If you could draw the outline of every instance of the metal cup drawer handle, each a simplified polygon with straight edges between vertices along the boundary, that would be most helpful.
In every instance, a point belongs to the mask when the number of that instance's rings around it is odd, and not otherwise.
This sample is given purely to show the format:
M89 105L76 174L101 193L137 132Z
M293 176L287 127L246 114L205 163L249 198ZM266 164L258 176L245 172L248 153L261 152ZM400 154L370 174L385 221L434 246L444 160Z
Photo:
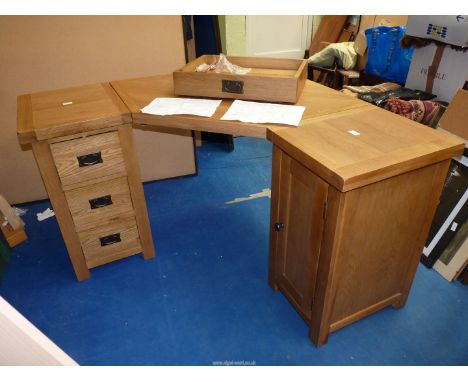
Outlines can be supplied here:
M79 165L79 167L84 167L94 165L99 163L103 163L101 152L95 152L97 153L92 153L84 155L78 156L77 158Z
M99 238L101 246L106 246L111 245L116 243L121 242L120 232L106 236L102 237Z
M222 80L222 92L233 93L239 94L243 94L243 81L226 80Z
M114 204L113 203L111 195L106 195L104 196L92 199L89 200L89 202L91 209L96 209L104 207L110 205Z

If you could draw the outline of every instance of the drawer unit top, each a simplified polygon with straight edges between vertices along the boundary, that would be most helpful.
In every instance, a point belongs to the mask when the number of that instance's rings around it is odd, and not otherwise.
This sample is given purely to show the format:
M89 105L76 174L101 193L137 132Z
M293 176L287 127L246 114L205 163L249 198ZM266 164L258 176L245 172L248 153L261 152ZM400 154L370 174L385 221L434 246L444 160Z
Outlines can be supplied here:
M124 104L108 83L103 83L23 95L18 97L17 134L21 144L89 131L131 122L131 115Z

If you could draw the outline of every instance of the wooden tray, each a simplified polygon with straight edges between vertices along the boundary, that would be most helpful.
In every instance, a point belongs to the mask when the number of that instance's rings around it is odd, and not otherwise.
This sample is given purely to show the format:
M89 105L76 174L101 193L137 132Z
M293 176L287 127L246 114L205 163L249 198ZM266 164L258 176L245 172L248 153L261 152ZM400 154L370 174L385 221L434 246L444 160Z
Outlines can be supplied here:
M242 75L227 73L203 72L195 72L196 67L203 63L212 64L215 60L217 55L204 55L173 72L174 92L176 96L190 96L216 98L228 98L286 103L296 103L300 96L307 76L307 60L298 59L243 57L226 57L230 62L239 66L252 69L249 73Z

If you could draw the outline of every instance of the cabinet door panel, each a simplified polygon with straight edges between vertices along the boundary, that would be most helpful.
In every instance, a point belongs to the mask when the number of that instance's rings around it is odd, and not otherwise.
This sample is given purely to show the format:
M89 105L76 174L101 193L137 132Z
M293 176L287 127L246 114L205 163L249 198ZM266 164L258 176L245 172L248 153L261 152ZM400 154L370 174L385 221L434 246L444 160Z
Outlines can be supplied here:
M324 221L323 213L328 191L328 184L322 180L296 161L284 154L281 170L279 215L280 221L284 226L276 227L281 230L275 232L278 236L278 267L277 272L279 286L288 297L306 318L310 318L318 264Z

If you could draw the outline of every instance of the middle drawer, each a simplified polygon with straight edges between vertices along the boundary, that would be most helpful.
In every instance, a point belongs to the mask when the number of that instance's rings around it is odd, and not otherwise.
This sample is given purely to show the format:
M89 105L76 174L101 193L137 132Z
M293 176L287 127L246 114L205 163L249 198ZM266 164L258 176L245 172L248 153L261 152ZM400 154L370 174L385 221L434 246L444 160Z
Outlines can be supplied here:
M104 181L87 186L65 191L65 194L68 204L77 232L81 232L107 223L109 220L134 216L133 205L131 199L130 192L126 176Z

